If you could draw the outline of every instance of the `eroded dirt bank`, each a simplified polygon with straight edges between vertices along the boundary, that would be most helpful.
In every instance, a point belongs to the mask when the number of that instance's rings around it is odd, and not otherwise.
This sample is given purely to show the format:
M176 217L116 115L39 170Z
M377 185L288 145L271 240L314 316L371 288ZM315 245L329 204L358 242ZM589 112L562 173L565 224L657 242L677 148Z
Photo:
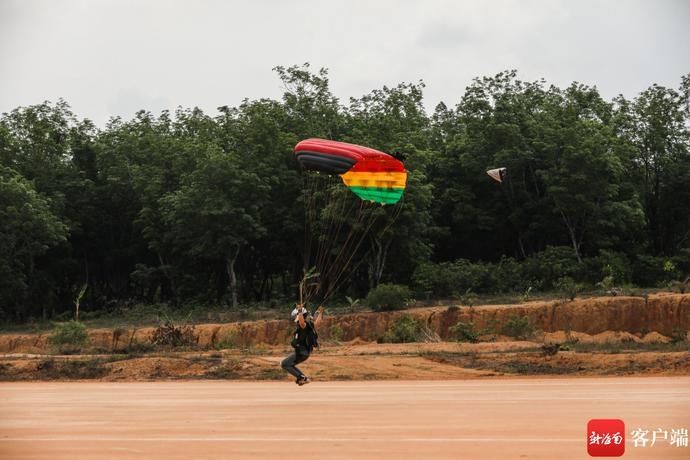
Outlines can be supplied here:
M678 330L690 330L690 295L665 294L642 298L601 298L577 300L573 302L535 302L512 306L451 307L444 306L385 313L358 313L327 318L320 328L322 346L304 366L306 372L317 380L378 380L385 379L434 380L543 375L594 376L623 375L690 375L690 342L679 339ZM287 320L195 325L197 344L182 349L153 347L151 343L153 328L90 330L90 347L74 357L57 355L47 345L47 335L0 335L0 380L57 380L61 379L136 380L180 379L289 380L289 376L279 366L281 359L290 352L289 339L293 326ZM507 319L525 314L540 332L529 341L517 341L504 336L492 336L492 342L472 343L453 343L449 328L460 321L474 323L477 329L489 328L499 331ZM424 322L438 337L436 342L397 344L375 342L401 314L411 314ZM338 324L341 336L338 341L331 337L331 326Z
M448 329L458 322L474 322L476 329L491 328L499 330L512 316L528 316L536 329L549 333L564 331L594 335L610 331L630 334L642 338L650 333L657 333L667 337L673 335L675 329L690 330L690 294L657 294L646 297L604 297L580 299L568 302L562 301L532 302L515 305L505 305L466 307L439 306L395 312L375 313L367 312L326 317L320 329L320 336L325 340L330 339L331 325L338 324L342 330L341 341L361 340L373 341L382 336L396 318L403 314L410 314L421 320L443 340L451 339ZM287 320L263 320L250 322L196 325L195 332L198 336L197 346L202 348L235 347L245 347L263 344L270 346L283 345L289 342L292 326ZM91 346L95 352L114 352L131 349L133 345L150 343L151 335L154 329L149 327L136 329L94 329L89 332ZM0 334L0 353L44 353L48 351L47 334Z

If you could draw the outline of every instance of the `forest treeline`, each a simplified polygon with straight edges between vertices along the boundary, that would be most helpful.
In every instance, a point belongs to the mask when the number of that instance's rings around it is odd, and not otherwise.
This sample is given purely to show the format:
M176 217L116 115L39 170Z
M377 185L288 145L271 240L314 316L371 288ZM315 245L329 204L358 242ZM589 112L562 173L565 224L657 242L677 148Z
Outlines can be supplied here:
M65 101L16 108L0 118L0 321L50 318L72 309L81 292L81 310L109 310L124 302L206 303L227 305L295 299L304 267L305 217L302 174L292 152L297 141L317 137L367 145L383 151L404 153L409 180L399 218L383 234L363 240L362 262L338 294L361 297L380 282L408 285L417 295L446 296L467 292L518 292L551 289L565 278L593 285L601 282L655 286L690 275L690 73L676 89L653 85L633 99L604 100L596 88L577 83L561 89L544 81L522 82L514 70L474 80L455 104L439 104L430 116L423 107L423 82L384 87L343 104L330 92L327 70L313 71L306 65L275 69L285 91L281 100L246 100L237 107L221 106L213 117L196 108L155 114L142 110L129 120L114 118L102 128L76 116ZM506 166L509 178L500 184L487 177L486 169Z

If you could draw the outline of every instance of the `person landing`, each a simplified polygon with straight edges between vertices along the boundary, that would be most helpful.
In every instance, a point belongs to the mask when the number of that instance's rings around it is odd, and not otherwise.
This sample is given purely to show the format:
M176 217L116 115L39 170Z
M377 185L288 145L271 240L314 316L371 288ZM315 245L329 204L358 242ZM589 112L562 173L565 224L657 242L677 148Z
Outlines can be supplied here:
M296 365L305 361L308 359L314 348L318 348L318 335L316 329L319 325L323 317L323 306L318 307L315 319L310 313L302 304L297 304L291 315L292 319L297 326L291 342L294 351L281 362L281 367L296 378L296 383L301 386L310 383L311 379L304 374Z

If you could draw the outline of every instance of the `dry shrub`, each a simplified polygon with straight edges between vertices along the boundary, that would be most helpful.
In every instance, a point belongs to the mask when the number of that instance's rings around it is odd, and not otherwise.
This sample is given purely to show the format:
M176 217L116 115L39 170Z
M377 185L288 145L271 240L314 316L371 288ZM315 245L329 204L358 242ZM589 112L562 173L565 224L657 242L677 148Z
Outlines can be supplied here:
M193 346L197 344L198 338L194 331L194 326L186 325L175 325L171 320L166 320L157 327L152 334L151 341L155 346L173 347Z

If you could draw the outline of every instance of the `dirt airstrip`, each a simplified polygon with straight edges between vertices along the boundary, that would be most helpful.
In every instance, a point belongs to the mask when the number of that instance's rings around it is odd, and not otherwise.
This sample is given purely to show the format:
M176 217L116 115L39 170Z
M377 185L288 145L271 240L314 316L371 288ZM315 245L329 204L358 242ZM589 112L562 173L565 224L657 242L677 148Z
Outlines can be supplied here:
M652 432L690 428L690 377L618 377L571 379L553 378L429 381L316 382L300 388L289 382L170 381L109 383L105 382L2 382L0 386L0 458L16 460L192 459L406 459L589 459L587 452L587 421L597 418L620 419L625 423L625 459L687 459L690 448L674 446L660 435L651 446ZM646 446L634 442L633 430L648 431Z

